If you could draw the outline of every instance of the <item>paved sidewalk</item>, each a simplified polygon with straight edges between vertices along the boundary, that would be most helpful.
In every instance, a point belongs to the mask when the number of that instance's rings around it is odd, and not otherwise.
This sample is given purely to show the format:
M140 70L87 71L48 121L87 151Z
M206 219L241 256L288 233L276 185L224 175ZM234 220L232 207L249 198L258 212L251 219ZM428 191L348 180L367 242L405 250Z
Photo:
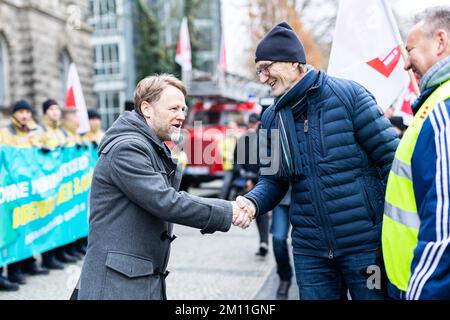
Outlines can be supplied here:
M264 283L261 287L261 289L254 298L256 300L276 300L276 292L278 288L279 282L279 278L276 272L276 268L275 266L267 277ZM288 295L288 300L298 300L299 296L297 284L295 279L295 275L294 275Z
M248 230L242 230L234 227L227 233L217 232L211 235L201 235L197 229L176 225L174 231L178 238L172 244L171 256L168 268L171 272L167 279L167 289L168 299L204 300L215 299L219 300L238 299L249 300L254 298L260 290L274 266L274 258L270 252L264 259L258 258L255 254L258 244L256 225L252 225ZM82 262L74 264L68 264L64 270L51 271L50 275L27 277L27 284L22 286L18 292L0 292L0 300L18 299L53 300L68 300L81 270Z

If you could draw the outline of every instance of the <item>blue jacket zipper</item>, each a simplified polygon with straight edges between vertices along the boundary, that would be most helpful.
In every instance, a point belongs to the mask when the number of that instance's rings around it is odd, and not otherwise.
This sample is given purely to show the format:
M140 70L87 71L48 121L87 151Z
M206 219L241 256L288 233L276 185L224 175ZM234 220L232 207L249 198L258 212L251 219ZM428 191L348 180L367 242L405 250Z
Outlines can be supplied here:
M326 218L323 213L321 209L319 193L317 189L317 184L312 181L313 191L314 197L316 200L318 213L322 224L324 228L324 233L328 247L328 258L333 260L334 255L332 243L330 239L329 225L326 222ZM304 131L305 137L308 143L309 152L310 158L310 167L313 174L313 180L318 178L315 166L312 143L311 139L308 134L309 130L309 122L307 118L304 123Z

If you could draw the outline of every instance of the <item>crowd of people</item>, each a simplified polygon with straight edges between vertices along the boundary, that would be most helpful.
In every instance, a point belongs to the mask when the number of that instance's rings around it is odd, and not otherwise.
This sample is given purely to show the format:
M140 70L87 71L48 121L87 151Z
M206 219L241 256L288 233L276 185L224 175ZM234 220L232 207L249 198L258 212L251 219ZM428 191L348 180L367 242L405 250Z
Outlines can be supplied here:
M17 101L13 106L9 124L0 130L0 145L14 147L34 147L44 154L48 153L58 148L71 147L83 148L90 144L98 145L103 135L100 115L95 109L87 110L90 124L90 131L83 135L77 133L80 123L76 109L64 109L53 99L47 99L42 105L42 120L40 126L33 118L33 108L31 104L24 100ZM0 291L14 291L19 290L19 285L26 284L26 275L44 275L49 274L50 270L58 270L63 269L65 264L75 262L81 259L86 252L87 238L82 238L72 243L43 252L39 264L37 259L33 257L7 265L5 274L3 274L3 267L0 268Z

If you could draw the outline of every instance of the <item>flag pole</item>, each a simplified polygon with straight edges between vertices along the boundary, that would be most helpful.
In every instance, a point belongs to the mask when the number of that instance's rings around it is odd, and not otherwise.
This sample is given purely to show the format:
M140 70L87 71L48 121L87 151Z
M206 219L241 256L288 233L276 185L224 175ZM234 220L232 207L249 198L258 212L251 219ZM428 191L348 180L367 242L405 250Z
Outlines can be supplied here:
M404 61L406 63L408 56L406 49L400 34L399 30L392 12L386 0L381 0L382 5L387 17L389 22L391 26L391 29L393 33L397 43L398 43L401 54ZM413 88L416 95L418 98L420 95L420 89L415 76L412 70L410 68L408 71L409 78L410 77Z

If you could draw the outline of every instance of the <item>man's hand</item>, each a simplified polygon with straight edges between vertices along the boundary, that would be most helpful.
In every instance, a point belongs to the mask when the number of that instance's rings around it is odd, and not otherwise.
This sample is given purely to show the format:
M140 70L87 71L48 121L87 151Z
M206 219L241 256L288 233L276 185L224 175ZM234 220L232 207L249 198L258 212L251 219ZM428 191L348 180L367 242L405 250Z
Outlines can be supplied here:
M245 230L250 224L252 220L252 218L247 212L247 211L240 208L234 200L233 202L231 202L233 210L233 216L232 221L233 225L240 227Z
M236 199L236 202L240 209L241 209L247 212L247 214L252 218L250 219L255 219L256 215L256 209L252 201L242 196L238 196Z

